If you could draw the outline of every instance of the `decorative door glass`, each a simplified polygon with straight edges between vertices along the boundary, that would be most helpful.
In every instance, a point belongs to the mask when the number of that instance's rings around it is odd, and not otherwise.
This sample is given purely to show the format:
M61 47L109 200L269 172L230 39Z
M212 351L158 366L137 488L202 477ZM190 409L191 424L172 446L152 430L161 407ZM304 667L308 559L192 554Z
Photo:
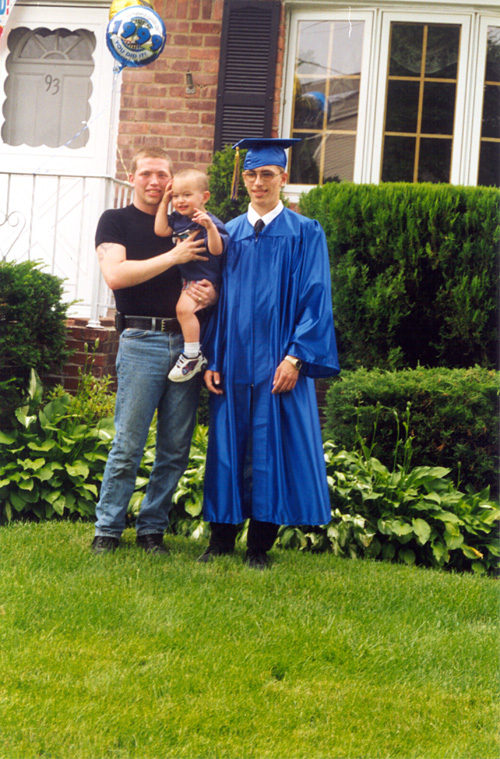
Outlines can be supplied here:
M94 68L93 53L96 45L94 33L82 29L74 31L66 29L49 30L41 28L33 30L21 27L12 30L8 39L9 54L6 63L8 75L5 84L6 100L3 108L5 120L2 129L2 140L9 145L47 146L53 148L64 146L74 149L84 147L88 140L87 125L91 115L89 101L92 89L90 78Z

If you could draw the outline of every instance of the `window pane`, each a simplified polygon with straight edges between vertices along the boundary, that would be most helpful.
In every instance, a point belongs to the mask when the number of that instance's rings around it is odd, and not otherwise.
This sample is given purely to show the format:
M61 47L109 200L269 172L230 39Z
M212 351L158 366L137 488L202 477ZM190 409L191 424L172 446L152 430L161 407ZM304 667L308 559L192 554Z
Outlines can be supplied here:
M487 54L486 77L486 81L500 83L500 27L489 27L488 30Z
M422 138L420 142L420 149L418 179L419 182L448 183L450 180L450 175L452 140L448 140L427 138Z
M316 22L300 22L299 27L299 40L296 61L296 73L305 83L318 80L323 82L328 71L328 59L330 47L331 22L325 21L320 21Z
M486 186L500 186L500 143L488 142L481 142L480 163L478 179L478 184Z
M326 136L324 147L324 158L323 183L335 181L352 181L354 172L355 136L330 134Z
M419 82L400 81L398 80L389 82L387 100L386 124L385 129L388 132L415 132L417 127L419 94Z
M333 33L332 56L330 70L333 75L346 75L359 74L361 70L362 44L364 23L357 21L351 22L345 21L343 22L335 22L333 26Z
M302 138L303 142L291 151L290 178L291 183L312 184L330 181L332 177L352 178L354 171L354 153L358 121L359 99L364 22L354 21L350 23L347 19L336 21L299 22L296 54L293 125L293 136ZM333 156L333 150L341 151L341 155Z
M345 129L356 131L359 103L359 89L360 83L358 78L353 79L335 79L330 82L330 88L328 100L328 105L327 124L329 130L336 129Z
M488 27L487 52L485 75L486 82L484 92L480 154L478 177L478 184L489 186L500 186L500 53L500 27Z
M291 151L290 164L290 177L289 182L297 184L318 184L320 180L320 168L322 139L321 135L299 133L295 133L292 137L300 137L302 142L294 146Z
M421 131L426 134L436 134L451 135L453 131L455 104L455 98L456 84L434 83L426 82L424 86L424 92Z
M451 140L441 140L439 147L434 140L425 139L424 135L440 135L453 137L460 36L461 27L457 25L425 24L391 24L390 57L386 107L384 152L382 160L382 181L422 181L421 176L430 176L426 181L449 181L451 162ZM429 157L435 149L437 163L434 168ZM412 139L406 140L395 137L394 133L401 133ZM398 150L405 151L404 155L398 156ZM434 176L447 178L435 180Z
M72 149L80 148L88 142L89 132L85 127L90 118L89 100L92 90L90 79L94 66L92 56L95 46L95 36L86 30L70 31L66 29L57 30L17 28L12 31L8 38L9 54L6 65L8 74L5 84L6 99L4 107L5 121L2 128L2 138L7 144L14 145L26 144L33 147L43 145L54 147L66 146Z
M424 25L410 24L393 24L391 32L391 48L389 70L389 76L419 76L421 72L422 61L423 35Z
M482 137L500 138L500 85L486 85L484 92Z
M319 91L310 91L297 96L295 100L295 110L293 127L296 129L323 129L326 102L326 98L323 92Z
M455 79L457 75L460 31L459 27L453 26L447 26L429 25L428 30L425 73L426 77L439 78L448 78Z
M393 182L397 181L408 182L413 182L413 177L415 154L416 139L412 137L408 137L386 136L384 146L384 154L381 178L383 182Z

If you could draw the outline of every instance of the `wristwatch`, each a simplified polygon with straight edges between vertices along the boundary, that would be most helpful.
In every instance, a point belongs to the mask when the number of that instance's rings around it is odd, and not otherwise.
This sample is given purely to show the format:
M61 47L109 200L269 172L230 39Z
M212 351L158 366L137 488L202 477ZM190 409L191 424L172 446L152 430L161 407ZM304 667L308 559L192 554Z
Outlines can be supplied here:
M302 366L302 361L297 358L287 355L286 357L285 355L285 360L289 361L294 367L299 372Z

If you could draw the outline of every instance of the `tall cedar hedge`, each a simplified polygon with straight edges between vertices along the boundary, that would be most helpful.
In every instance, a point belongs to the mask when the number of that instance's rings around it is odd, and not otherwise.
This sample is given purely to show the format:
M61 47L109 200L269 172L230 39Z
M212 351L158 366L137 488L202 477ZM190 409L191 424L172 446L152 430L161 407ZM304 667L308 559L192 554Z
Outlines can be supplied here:
M487 367L496 366L498 334L498 245L500 237L500 193L497 188L461 187L447 185L390 183L378 185L363 185L330 183L312 190L300 200L300 212L321 222L326 234L331 262L334 311L342 368L373 367L391 369L421 366L468 367L477 364Z

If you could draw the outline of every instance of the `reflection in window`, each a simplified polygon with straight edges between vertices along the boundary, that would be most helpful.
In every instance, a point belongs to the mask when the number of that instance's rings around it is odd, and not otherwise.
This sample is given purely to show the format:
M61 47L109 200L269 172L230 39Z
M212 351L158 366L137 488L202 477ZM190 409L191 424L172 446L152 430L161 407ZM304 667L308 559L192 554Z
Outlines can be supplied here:
M96 44L94 35L86 30L71 31L64 29L57 30L17 28L12 30L8 38L9 54L6 65L8 74L5 84L6 98L3 110L5 119L2 129L2 139L8 145L19 145L59 147L65 145L72 149L84 147L88 140L88 129L84 129L90 117L89 99L92 89L90 78L94 68L92 56Z
M500 27L488 27L487 56L484 95L481 139L478 184L489 186L500 186Z
M292 123L292 136L301 138L302 142L292 149L290 165L290 182L297 184L322 184L329 181L353 180L357 125L364 22L340 21L301 21L298 26L297 54L295 64L294 109Z
M451 156L454 125L460 38L460 27L455 25L410 24L395 23L391 25L391 36L382 163L382 181L433 182L450 182Z

